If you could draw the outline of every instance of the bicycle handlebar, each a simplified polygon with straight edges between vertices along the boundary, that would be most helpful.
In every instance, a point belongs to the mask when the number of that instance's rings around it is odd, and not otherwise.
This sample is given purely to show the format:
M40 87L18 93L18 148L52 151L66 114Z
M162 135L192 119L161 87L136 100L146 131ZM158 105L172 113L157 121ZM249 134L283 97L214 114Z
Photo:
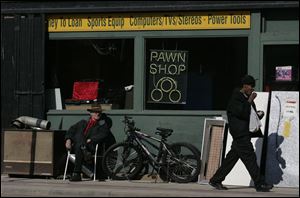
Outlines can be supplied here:
M130 117L126 115L125 114L124 119L122 122L126 124L124 125L126 125L130 128L134 128L135 124L134 120L132 120L132 117Z
M124 118L125 120L132 119L132 117L125 115Z

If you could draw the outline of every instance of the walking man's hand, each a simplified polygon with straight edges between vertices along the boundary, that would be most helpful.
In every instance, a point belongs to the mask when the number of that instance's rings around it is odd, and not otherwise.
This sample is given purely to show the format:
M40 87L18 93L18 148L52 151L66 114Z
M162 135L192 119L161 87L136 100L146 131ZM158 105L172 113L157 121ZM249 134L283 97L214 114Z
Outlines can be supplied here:
M251 103L252 103L255 98L256 98L257 94L258 93L252 92L248 99L248 102Z

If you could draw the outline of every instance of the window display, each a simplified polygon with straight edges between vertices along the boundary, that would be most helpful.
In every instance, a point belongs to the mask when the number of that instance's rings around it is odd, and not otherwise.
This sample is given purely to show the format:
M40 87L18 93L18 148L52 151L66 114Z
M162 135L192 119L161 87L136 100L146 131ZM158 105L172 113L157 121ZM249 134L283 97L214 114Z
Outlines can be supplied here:
M265 45L264 48L264 91L299 91L299 58L298 45Z
M92 103L101 103L105 109L132 109L132 101L125 101L134 99L131 97L126 97L128 91L133 91L133 89L125 89L126 86L134 85L133 81L134 55L133 39L78 39L74 40L50 40L48 44L46 60L46 89L60 88L64 105L64 109L73 110L84 110ZM78 88L83 86L83 90Z
M151 110L225 110L227 102L234 87L238 86L240 77L247 73L247 38L172 38L146 39L146 59L145 64L146 72L146 85L145 108Z

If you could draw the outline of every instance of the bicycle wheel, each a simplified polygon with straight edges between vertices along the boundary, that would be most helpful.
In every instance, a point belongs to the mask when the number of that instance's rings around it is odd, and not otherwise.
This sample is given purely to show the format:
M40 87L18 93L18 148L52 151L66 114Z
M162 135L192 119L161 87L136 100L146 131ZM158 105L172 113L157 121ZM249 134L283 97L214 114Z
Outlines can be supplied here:
M172 153L171 155L167 154L164 157L165 162L166 166L164 171L168 178L172 181L180 183L184 183L193 182L197 181L198 176L200 172L201 162L200 157L201 153L200 152L196 147L191 144L182 142L182 143L178 142L180 143L175 143L170 145L170 149Z
M105 153L103 157L102 164L103 169L104 173L108 175L111 179L120 180L127 180L134 179L139 172L140 172L143 167L143 156L141 152L134 145L126 143L117 143L110 147Z

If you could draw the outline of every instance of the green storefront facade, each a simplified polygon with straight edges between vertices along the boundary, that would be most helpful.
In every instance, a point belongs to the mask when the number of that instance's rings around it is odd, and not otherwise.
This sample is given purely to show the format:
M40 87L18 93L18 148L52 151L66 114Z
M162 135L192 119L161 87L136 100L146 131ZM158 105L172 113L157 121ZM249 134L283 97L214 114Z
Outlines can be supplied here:
M113 120L112 130L119 142L124 136L124 126L122 122L124 115L133 116L137 127L153 135L157 127L172 128L174 132L169 141L184 141L192 143L201 151L204 122L205 118L222 117L226 118L226 104L230 96L231 91L238 83L241 76L247 73L253 75L257 81L256 91L299 91L299 57L298 53L299 39L299 1L264 1L258 2L244 1L204 2L200 1L150 2L108 2L78 2L74 3L50 2L33 3L11 2L1 2L1 12L2 30L5 24L4 19L20 18L21 26L16 25L2 34L1 40L6 42L2 49L9 45L9 40L14 46L28 47L36 46L39 50L30 50L26 53L32 58L26 62L39 60L42 69L31 69L31 75L21 69L12 72L6 68L12 66L18 67L26 58L23 51L19 52L18 60L12 63L11 58L7 61L9 55L2 53L1 72L1 118L2 126L7 127L10 120L23 115L42 118L51 121L51 129L61 129L66 130L74 123L81 119L88 118L88 113L84 110L51 109L47 105L46 90L53 88L60 88L63 102L71 97L72 85L75 80L104 78L104 86L109 86L110 93L128 85L133 85L133 91L129 106L119 104L106 112ZM79 31L73 30L49 31L49 18L55 16L66 17L72 14L85 17L92 14L100 14L104 18L117 13L119 19L129 13L133 16L145 15L146 20L150 16L162 17L166 20L175 13L179 22L181 15L202 16L203 20L213 16L229 16L234 12L241 13L249 13L249 28L240 27L234 28L229 26L198 29L163 29L165 28L145 30L145 29L121 31ZM184 52L188 55L187 64L183 67L165 67L161 66L152 71L171 74L183 82L180 92L180 97L184 97L180 103L174 103L158 101L151 101L151 91L149 91L152 81L150 69L152 53L166 53ZM33 34L41 35L38 43L33 45L25 42L8 39L10 29L13 33L17 28L27 28L26 24L30 25L38 23L22 22L23 18L37 18L46 25L40 25L40 30L32 31ZM35 76L42 76L39 82L46 82L37 91L32 89L35 83L28 85L30 89L28 97L24 96L24 92L16 92L22 80L27 81L31 78L37 83ZM279 66L292 66L292 79L287 82L277 82L274 78L275 69ZM27 110L22 101L23 95L28 104L40 103L37 107ZM10 116L5 111L5 107L15 109ZM183 78L179 77L180 69L187 68ZM8 105L9 101L13 101L18 98L17 106ZM196 23L194 19L188 18L185 23ZM28 30L26 38L35 39ZM10 79L16 86L7 85ZM13 81L14 76L18 76L18 82ZM58 80L53 84L55 74ZM39 53L38 57L29 53ZM12 48L8 53L15 54ZM123 23L115 21L115 25ZM144 22L144 26L151 23ZM15 95L5 94L11 92ZM101 66L106 69L97 68ZM169 80L166 84L173 82Z

